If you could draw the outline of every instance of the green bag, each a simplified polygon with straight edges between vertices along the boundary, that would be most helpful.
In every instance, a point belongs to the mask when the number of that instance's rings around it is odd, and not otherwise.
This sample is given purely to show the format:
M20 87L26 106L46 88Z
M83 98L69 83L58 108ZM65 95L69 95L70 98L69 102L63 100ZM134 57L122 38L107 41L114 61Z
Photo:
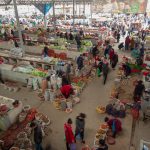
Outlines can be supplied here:
M101 71L98 67L97 69L97 76L100 77L101 75Z

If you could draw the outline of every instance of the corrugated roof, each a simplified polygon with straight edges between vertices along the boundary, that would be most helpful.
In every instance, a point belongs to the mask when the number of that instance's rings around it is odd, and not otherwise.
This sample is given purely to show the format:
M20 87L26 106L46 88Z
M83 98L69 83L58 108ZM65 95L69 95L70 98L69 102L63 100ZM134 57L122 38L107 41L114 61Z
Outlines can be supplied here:
M72 0L16 0L17 4L20 5L25 5L40 4L44 4L49 3L54 1L56 2L63 3L61 2L66 2L67 4L67 2L71 3L74 1ZM3 5L7 5L12 4L10 3L14 0L0 0L0 5L2 6ZM93 1L94 0L75 0L76 3L81 3L86 2L87 3L88 2L89 3Z

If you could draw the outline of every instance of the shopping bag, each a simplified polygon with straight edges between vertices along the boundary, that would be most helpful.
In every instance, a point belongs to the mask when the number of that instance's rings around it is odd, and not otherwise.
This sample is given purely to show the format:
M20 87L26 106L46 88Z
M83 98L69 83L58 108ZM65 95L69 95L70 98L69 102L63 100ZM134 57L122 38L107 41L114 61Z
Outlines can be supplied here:
M76 150L76 145L77 144L74 143L70 144L70 150Z

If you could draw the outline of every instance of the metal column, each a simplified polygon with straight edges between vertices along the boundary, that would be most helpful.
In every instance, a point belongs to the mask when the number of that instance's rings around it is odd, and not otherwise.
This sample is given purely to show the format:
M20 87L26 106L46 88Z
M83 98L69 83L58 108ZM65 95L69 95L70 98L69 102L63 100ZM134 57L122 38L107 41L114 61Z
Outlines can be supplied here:
M91 18L91 25L92 23L92 16L93 18L92 13L93 13L92 10L92 3L91 1L90 6Z
M75 0L73 0L73 29L75 26Z
M46 14L44 14L44 27L46 30L47 26Z
M55 9L55 1L53 1L53 13L54 25L54 30L56 36L56 22Z
M19 34L19 38L21 46L22 49L25 54L25 52L23 42L21 30L20 25L18 11L16 1L17 0L13 0L14 7L15 15L17 23L18 32Z
M84 17L83 22L85 25L85 0L83 2L83 8L84 14L83 12Z

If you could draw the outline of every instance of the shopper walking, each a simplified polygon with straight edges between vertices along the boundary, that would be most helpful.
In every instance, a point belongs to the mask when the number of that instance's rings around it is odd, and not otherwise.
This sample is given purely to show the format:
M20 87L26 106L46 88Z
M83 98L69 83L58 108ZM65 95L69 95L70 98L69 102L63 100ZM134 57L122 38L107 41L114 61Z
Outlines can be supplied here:
M72 129L72 120L70 117L67 122L67 123L64 124L64 128L66 141L66 146L67 150L71 150L70 146L72 146L70 145L75 143L75 139Z
M81 46L81 39L80 34L77 34L75 38L77 45L78 52L80 50Z
M42 53L43 57L48 57L48 51L49 49L47 43L44 48Z
M103 81L104 85L105 85L107 78L109 69L107 60L104 60L103 63L102 71L103 73Z
M77 58L77 62L78 68L80 71L82 69L84 65L83 64L83 59L82 54Z
M43 150L42 145L42 138L43 140L42 134L42 130L39 124L38 126L38 123L34 122L33 122L30 124L30 126L33 130L34 131L34 135L35 149L38 150Z
M95 58L99 51L98 49L98 45L97 45L92 49L92 54L94 59Z
M83 144L84 142L84 135L85 125L85 121L86 115L84 113L80 113L78 117L77 115L76 122L76 126L75 133L75 137L78 136L80 136Z
M118 31L117 36L117 43L119 43L120 39L120 33Z
M50 76L47 76L46 78L42 80L41 88L42 90L42 95L44 96L46 89L48 89L48 83L50 80Z
M119 54L115 53L112 58L111 65L113 70L114 69L115 69L116 66L118 62L118 55Z

